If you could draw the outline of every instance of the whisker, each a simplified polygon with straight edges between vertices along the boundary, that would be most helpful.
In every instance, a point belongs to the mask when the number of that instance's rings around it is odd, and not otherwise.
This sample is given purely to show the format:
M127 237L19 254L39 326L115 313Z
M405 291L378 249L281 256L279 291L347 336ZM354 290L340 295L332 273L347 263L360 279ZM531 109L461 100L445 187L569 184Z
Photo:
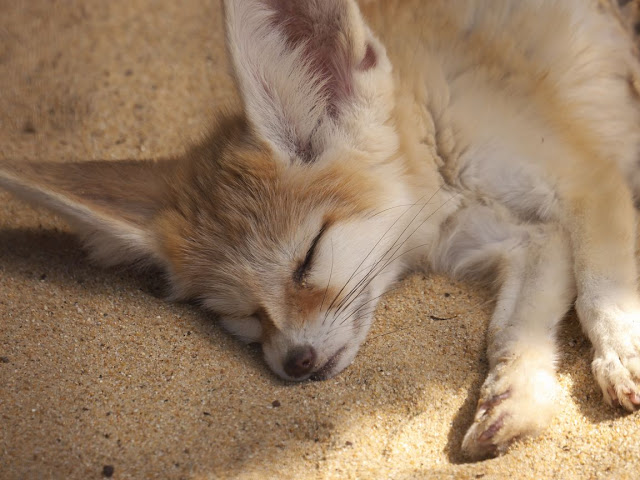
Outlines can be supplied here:
M457 196L457 193L453 195L442 204L427 217L399 246L394 252L391 259L385 263L381 270L383 270L391 263L406 254L429 245L428 243L421 244L406 251L397 256L393 256L406 242L409 238L419 230L421 226L429 220L434 214Z
M390 293L397 291L401 289L400 285L397 286L387 290L383 293L375 297L368 300L362 304L363 305L359 307L354 311L357 311L362 308L368 304L372 302L380 299L384 296Z
M388 228L356 268L354 272L347 280L343 286L338 292L332 301L329 305L327 311L331 309L335 302L359 269L366 260L372 254L375 249L389 232L390 232L393 227L413 206L409 206ZM436 192L432 196L432 197L438 192ZM425 197L423 196L420 200Z
M360 280L338 305L337 309L340 310L344 304L349 299L362 283L370 277L374 269L388 254L426 207L431 201L445 186L441 185L422 206L388 249L374 265L368 274ZM353 278L364 262L371 254L398 221L414 206L420 205L417 201L398 217L378 241L359 265L338 294L339 295ZM445 204L442 204L441 206L429 215L425 221L420 224L417 229L436 212L440 208ZM426 194L419 199L420 200L426 197ZM334 304L332 303L329 308ZM416 229L412 234L415 233Z
M395 253L399 251L401 248L430 218L448 203L459 195L457 193L453 195L432 212L410 233L394 251L391 256L392 258L384 264L381 270L384 270L391 262L396 260L402 256L406 253L410 252L429 245L428 242L415 247L399 255L394 258ZM384 256L381 260L384 260Z
M354 328L355 325L345 323L356 315L364 317L376 312L377 304L371 305L371 303L376 301L388 293L391 293L400 289L401 285L398 285L377 296L368 300L348 314L335 326L332 325L331 329L326 333L328 335L335 331L350 327ZM336 335L332 335L326 339L332 338ZM367 306L370 310L364 310Z
M364 289L365 287L369 285L367 283L360 291L345 307L340 310L340 312L336 312L338 316L339 315L343 312L345 311L357 300ZM378 299L387 293L393 291L399 287L395 287L390 289L389 289L384 292L376 297L374 298ZM390 272L384 272L377 274L379 275L383 275L386 273L392 273ZM344 319L339 323L344 323L345 319ZM369 302L371 300L368 300L365 304Z
M370 338L369 337L369 341L372 341L381 337L382 337L396 333L403 331L417 328L420 325L412 325L410 326L409 326L397 329L380 334L377 335Z
M411 204L404 204L392 206L379 211L367 217L369 219L375 218L376 216L381 215L381 214L396 208L417 206L418 204L419 203L415 203Z
M425 198L427 194L423 195L417 202L407 205L408 208L395 220L383 234L360 264L356 268L356 272L347 280L347 284L353 277L363 264L364 262L387 235L395 225L406 214L410 211L412 207L421 206L421 207L397 238L387 251L388 252L408 228L415 220L431 201L444 187L442 184L429 198L426 202L420 203L421 200Z
M339 311L342 307L342 305L348 297L350 297L357 291L356 296L362 292L380 272L387 268L391 262L387 261L383 266L374 272L376 266L383 262L387 256L425 207L430 201L443 187L442 185L432 196L429 201L425 204L409 223L387 251L381 256L379 260L365 277L358 282L341 303L338 307ZM397 251L401 249L404 245L432 216L458 195L454 194L439 206L424 219L395 249L391 255L393 257ZM363 282L367 282L360 289L359 287Z
M349 323L347 324L341 324L334 327L326 333L325 341L331 340L337 335L346 331L353 330L360 327L354 323ZM367 311L361 313L360 317L365 318L370 315L375 313L375 307Z
M401 255L394 256L419 229L434 215L443 207L457 196L458 194L453 195L427 216L402 242L393 252L391 255L391 259L387 260L384 264L378 271L382 271L387 268L390 264L406 254L416 250L420 249L429 245L428 243L424 243L416 246L400 254ZM379 260L382 261L385 259L386 255Z
M334 248L333 241L332 237L330 237L331 243L331 262L330 273L328 281L326 286L325 289L322 302L319 309L319 312L321 312L325 301L330 284L332 276L334 261ZM326 320L326 315L323 320L322 324L323 326Z

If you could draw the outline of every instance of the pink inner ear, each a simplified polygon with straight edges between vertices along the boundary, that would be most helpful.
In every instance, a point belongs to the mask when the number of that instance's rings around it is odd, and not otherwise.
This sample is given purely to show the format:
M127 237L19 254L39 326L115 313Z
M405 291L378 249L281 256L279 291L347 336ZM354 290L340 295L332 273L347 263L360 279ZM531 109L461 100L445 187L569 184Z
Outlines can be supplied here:
M368 42L366 49L365 55L363 59L358 66L358 70L365 71L375 67L377 64L377 57L374 49L372 45Z
M294 47L305 44L304 52L318 81L323 83L323 90L328 102L327 109L330 116L337 116L339 104L351 95L353 90L352 79L352 72L354 68L352 52L353 46L346 31L349 27L346 9L343 2L335 0L264 0L267 5L275 11L274 23L285 35L290 46ZM367 48L367 53L358 68L365 70L375 65L376 60L374 51Z

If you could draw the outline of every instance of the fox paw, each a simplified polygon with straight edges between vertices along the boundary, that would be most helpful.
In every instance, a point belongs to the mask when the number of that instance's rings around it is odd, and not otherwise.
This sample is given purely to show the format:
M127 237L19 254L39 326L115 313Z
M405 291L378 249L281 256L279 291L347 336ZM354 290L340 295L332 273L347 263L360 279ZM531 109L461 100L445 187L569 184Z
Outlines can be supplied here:
M483 386L474 421L463 439L462 448L464 454L471 460L479 460L499 455L505 452L513 441L520 438L537 435L550 421L554 413L557 390L557 383L552 370L537 370L533 372L514 362L512 364L499 366L490 373Z
M621 406L630 411L634 411L640 408L640 323L629 321L620 327L615 335L608 336L608 342L602 342L596 351L592 365L592 371L603 393L605 401L612 406Z

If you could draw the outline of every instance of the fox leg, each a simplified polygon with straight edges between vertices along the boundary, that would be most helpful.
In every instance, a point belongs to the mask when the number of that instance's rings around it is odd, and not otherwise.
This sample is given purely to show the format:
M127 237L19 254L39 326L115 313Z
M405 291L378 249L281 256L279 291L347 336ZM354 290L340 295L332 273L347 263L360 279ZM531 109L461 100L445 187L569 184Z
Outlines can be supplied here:
M462 448L465 455L474 460L502 453L514 439L525 436L534 436L547 426L554 414L558 385L555 375L556 346L555 341L557 325L569 308L576 295L569 238L566 232L556 225L534 225L520 224L497 207L472 206L461 210L447 224L433 253L433 265L436 270L452 273L462 277L478 274L484 277L488 269L496 273L497 297L496 306L489 325L487 349L489 373L482 387L474 421L464 438Z
M640 406L640 303L637 292L637 272L635 260L635 244L636 238L635 215L631 194L622 177L616 169L611 169L598 183L597 187L569 199L571 240L573 245L575 270L578 294L576 308L583 329L593 345L594 357L592 368L595 378L602 390L605 401L611 405L620 405L632 412Z
M502 453L514 439L536 435L548 425L555 411L558 384L555 375L556 343L556 327L567 311L575 295L574 281L571 269L571 257L567 235L549 226L539 236L504 254L499 263L501 285L495 310L490 321L487 350L489 373L482 387L474 420L464 438L462 448L465 455L472 459L480 459Z

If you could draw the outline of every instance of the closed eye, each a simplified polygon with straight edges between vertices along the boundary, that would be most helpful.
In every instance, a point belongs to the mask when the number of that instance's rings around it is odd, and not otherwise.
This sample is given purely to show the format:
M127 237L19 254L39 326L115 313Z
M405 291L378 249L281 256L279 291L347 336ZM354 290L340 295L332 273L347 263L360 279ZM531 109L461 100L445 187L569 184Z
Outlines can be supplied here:
M306 278L312 265L316 248L322 236L325 232L329 225L325 222L322 226L319 232L313 240L310 246L303 261L299 265L296 269L293 274L293 278L296 283L302 286L306 286Z

